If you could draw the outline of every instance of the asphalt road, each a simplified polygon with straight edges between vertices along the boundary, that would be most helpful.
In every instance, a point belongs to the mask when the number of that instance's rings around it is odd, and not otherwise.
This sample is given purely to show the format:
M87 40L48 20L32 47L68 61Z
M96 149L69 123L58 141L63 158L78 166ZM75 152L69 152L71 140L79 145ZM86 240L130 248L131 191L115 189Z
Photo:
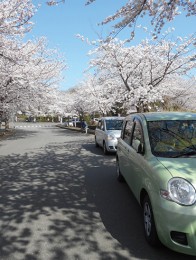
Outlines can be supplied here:
M141 210L126 184L121 184L116 180L114 155L104 156L101 149L95 147L93 135L58 128L51 124L25 124L21 126L17 124L16 131L14 135L0 141L0 260L108 260L112 259L121 260L137 259L154 260L186 260L195 258L176 253L162 246L157 249L150 247L146 242L143 235Z

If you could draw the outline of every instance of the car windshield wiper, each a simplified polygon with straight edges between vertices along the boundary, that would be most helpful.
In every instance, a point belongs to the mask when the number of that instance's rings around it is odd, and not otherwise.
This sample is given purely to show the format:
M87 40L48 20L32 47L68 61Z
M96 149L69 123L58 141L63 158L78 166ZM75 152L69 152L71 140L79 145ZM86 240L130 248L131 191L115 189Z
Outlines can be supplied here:
M186 139L178 135L177 133L165 128L160 129L161 132L165 132L173 136L178 140L180 140L181 139L186 140Z
M186 156L191 155L196 155L196 147L193 145L190 146L185 148L180 154L173 156L172 157L174 158Z

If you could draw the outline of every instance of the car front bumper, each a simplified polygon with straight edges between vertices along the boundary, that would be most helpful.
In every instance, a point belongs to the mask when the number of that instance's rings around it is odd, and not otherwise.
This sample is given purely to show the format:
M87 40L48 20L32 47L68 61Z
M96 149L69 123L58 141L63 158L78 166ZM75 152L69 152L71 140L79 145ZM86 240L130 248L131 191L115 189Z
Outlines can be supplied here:
M113 140L107 140L106 143L107 150L110 152L116 152L117 150L117 145L118 141L115 139Z
M161 242L172 250L182 253L196 256L196 205L188 206L184 206L174 203L176 202L169 201L161 197L159 201L158 199L154 208L153 206L153 211L158 235Z

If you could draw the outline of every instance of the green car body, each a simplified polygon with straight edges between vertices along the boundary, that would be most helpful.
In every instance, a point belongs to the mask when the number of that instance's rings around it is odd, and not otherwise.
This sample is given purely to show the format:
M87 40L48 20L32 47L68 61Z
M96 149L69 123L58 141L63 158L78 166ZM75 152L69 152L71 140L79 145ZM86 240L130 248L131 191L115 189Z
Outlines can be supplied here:
M143 209L143 217L145 236L148 242L153 245L157 245L160 240L166 246L175 251L191 255L196 255L196 113L180 112L168 112L166 113L159 112L155 113L144 113L132 114L125 118L121 135L118 142L116 158L117 164L117 172L119 181L125 180Z

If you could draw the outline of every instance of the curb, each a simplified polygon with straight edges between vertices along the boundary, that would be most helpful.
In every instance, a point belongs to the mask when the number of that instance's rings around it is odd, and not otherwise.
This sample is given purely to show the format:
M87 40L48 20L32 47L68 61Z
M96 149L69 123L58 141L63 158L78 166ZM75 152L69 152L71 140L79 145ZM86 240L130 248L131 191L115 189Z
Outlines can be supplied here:
M69 127L58 124L58 125L55 126L65 129L67 129L73 131L84 133L85 133L81 128L75 127L70 127L69 125ZM87 133L88 134L93 134L94 135L95 134L95 130L91 129L88 128Z

